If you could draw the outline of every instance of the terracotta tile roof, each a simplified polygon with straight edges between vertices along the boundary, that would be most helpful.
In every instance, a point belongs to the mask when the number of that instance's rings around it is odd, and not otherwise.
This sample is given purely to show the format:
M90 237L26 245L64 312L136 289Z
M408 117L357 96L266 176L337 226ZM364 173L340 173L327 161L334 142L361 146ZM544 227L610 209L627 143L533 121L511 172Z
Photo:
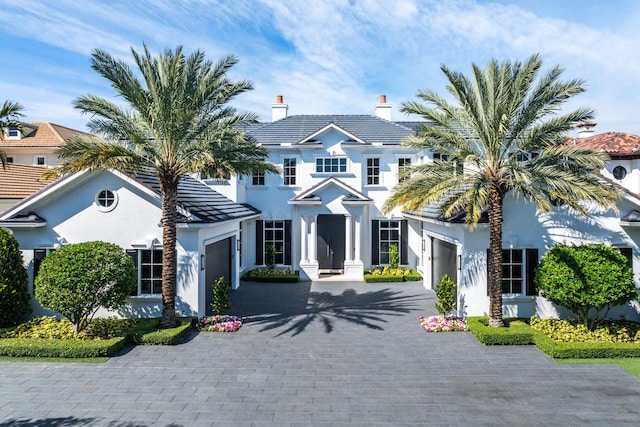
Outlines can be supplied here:
M592 149L596 151L604 151L610 155L615 156L640 156L640 136L631 134L616 132L609 132L600 134L585 138L577 138L574 144L584 147Z
M6 169L0 168L0 198L5 199L22 199L37 191L47 185L52 180L43 180L42 175L47 169L46 167L16 164L8 164Z
M70 137L76 135L91 135L85 132L73 129L53 123L47 122L24 122L24 130L25 136L20 139L10 139L6 138L0 142L0 147L49 147L56 148L63 144Z

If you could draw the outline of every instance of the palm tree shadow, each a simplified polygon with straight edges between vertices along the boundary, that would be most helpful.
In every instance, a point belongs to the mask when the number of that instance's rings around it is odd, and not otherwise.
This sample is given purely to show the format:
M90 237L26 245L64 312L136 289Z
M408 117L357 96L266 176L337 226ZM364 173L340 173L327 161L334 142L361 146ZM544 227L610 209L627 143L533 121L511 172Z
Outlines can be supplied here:
M319 322L325 333L332 333L339 325L350 324L376 330L384 330L384 325L388 322L387 318L400 316L420 308L425 304L418 304L425 301L425 295L410 295L405 292L392 290L387 288L358 294L354 289L346 289L340 294L333 294L329 292L312 292L309 285L304 304L299 291L297 297L297 303L293 303L289 300L283 303L282 307L271 306L272 310L262 311L257 307L252 314L244 313L246 325L261 325L260 332L281 330L274 336L290 335L295 336L301 333L314 322Z

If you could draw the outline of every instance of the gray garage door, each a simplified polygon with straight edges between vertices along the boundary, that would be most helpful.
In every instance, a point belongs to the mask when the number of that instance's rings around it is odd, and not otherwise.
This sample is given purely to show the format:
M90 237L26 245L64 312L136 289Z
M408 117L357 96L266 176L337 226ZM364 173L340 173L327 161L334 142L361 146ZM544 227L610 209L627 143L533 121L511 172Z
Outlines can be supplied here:
M213 297L213 284L219 277L224 276L231 285L231 246L232 238L228 238L206 246L205 253L206 307L206 315L212 315L213 311L210 305Z

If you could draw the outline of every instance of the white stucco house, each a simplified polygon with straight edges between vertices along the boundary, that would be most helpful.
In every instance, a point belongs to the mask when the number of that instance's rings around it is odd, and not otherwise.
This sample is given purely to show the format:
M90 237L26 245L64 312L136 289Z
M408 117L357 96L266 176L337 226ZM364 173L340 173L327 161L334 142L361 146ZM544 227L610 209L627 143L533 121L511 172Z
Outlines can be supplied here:
M34 294L33 281L42 259L51 251L70 243L99 240L118 244L131 256L138 270L138 287L123 310L118 313L102 312L98 315L117 315L133 317L155 317L161 315L161 274L162 252L161 202L158 180L153 172L142 172L131 175L113 171L95 173L81 172L60 179L32 195L0 215L0 226L9 229L18 241L29 273L30 293ZM238 251L243 221L252 220L261 214L254 208L233 202L192 177L185 176L180 183L178 195L179 212L177 229L178 271L176 309L179 314L203 316L211 311L212 284L219 276L225 276L235 289L239 283L240 256ZM51 314L42 308L33 297L34 316Z
M363 271L389 262L389 246L398 245L401 264L420 271L425 288L433 290L446 273L458 283L459 314L481 315L488 310L487 271L488 228L486 216L472 232L464 222L466 212L444 219L436 209L405 213L399 208L384 216L380 208L398 182L399 171L407 165L432 162L439 154L403 147L403 139L414 134L421 122L391 120L391 106L382 95L372 115L290 115L281 95L272 106L272 121L251 126L246 132L269 151L268 160L281 168L280 175L259 174L221 179L185 178L180 189L180 221L178 229L178 311L201 316L208 313L212 280L224 274L236 288L244 271L264 266L267 245L276 247L276 264L298 271L303 280L315 280L322 274L340 273L350 280L362 280ZM11 229L22 247L31 279L37 271L39 260L61 244L100 239L118 244L131 254L139 268L140 286L122 315L151 316L160 314L158 250L161 250L160 199L157 181L152 174L127 175L115 171L96 174L82 173L57 181L0 215L0 226ZM556 243L606 243L620 249L631 265L638 284L640 267L640 136L612 133L593 135L593 124L586 124L573 143L605 151L612 157L602 175L620 186L623 195L616 212L591 209L585 218L560 205L547 214L537 214L533 204L507 197L504 208L504 262L503 269L504 313L508 316L557 316L559 310L534 292L532 271L549 247ZM640 309L635 302L612 313L640 321Z

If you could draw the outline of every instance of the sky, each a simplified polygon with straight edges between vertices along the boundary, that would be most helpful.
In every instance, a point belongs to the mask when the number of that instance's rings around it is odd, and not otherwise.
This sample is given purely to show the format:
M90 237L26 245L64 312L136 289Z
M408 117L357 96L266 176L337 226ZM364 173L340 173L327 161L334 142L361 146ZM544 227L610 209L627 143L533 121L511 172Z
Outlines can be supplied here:
M235 53L241 61L228 72L232 80L248 79L254 83L254 89L235 98L232 105L240 110L257 113L262 121L271 121L271 106L281 94L290 114L371 114L382 93L393 106L392 120L416 120L400 111L402 102L414 100L418 90L429 89L446 96L446 81L440 68L443 63L449 68L469 75L473 63L483 67L491 60L526 61L533 53L542 55L544 71L557 64L565 69L562 80L583 79L588 90L568 101L565 111L583 106L596 110L596 134L612 131L640 134L640 2L633 0L521 0L191 0L103 0L0 0L0 100L19 101L24 107L25 121L49 121L85 131L88 118L72 107L72 101L81 95L93 94L117 101L116 94L103 77L89 67L92 49L101 49L132 64L131 49L140 50L144 43L154 52L183 46L187 53L200 48L214 62L225 54Z

